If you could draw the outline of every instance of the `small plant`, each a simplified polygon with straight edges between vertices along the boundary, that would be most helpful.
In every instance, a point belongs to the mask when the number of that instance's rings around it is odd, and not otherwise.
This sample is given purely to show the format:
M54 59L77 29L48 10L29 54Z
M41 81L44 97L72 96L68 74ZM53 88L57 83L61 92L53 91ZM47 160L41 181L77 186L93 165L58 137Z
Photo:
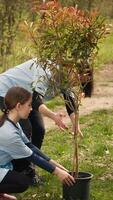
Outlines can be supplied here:
M82 91L87 84L92 81L93 65L94 59L98 52L98 42L103 36L105 32L105 28L104 19L95 11L88 12L86 11L80 10L76 7L64 7L56 0L41 4L40 6L36 4L34 8L33 6L33 11L36 15L36 19L33 23L29 24L25 23L27 26L27 30L33 42L34 48L35 48L38 60L43 68L49 70L51 74L51 79L48 78L51 85L54 89L55 94L60 94L62 90L70 91L73 93L75 101L75 119L74 140L75 146L73 160L73 171L76 171L76 177L78 174L78 144L77 139L78 127L79 111L80 99L80 95ZM68 104L68 95L67 97L67 102ZM57 79L57 84L55 83Z

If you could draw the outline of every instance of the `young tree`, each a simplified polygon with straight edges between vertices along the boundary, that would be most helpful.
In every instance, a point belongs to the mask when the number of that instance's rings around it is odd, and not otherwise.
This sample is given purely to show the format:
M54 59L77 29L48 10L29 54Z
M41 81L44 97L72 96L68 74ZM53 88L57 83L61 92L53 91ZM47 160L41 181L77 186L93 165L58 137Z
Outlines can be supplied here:
M68 7L63 7L59 2L54 0L43 4L39 7L35 7L34 12L38 13L37 14L37 21L30 24L26 23L28 32L32 40L37 54L38 60L44 69L48 68L51 73L51 81L50 79L51 86L54 86L54 89L57 94L64 90L72 92L75 102L75 108L74 106L75 114L74 142L75 144L73 160L73 170L74 172L76 167L76 176L78 173L78 144L77 140L78 126L79 113L80 97L81 92L83 88L83 81L86 85L91 80L91 76L89 76L89 71L92 72L94 59L98 51L98 42L102 37L105 31L105 26L103 18L94 12L86 12L75 7L70 6ZM66 98L66 103L68 103L68 94ZM73 103L68 105L71 105L69 106L73 107ZM57 85L56 82L56 77L57 79Z

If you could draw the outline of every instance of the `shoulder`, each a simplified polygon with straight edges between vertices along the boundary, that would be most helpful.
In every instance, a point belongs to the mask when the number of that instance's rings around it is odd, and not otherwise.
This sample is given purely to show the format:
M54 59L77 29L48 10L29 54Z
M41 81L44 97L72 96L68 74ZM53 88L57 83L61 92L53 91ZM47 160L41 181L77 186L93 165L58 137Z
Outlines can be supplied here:
M15 128L10 122L6 120L2 126L0 128L0 132L1 132L0 137L0 141L3 140L1 141L6 140L11 140L13 137L18 135L18 129Z
M25 70L30 70L31 72L35 70L37 66L37 62L36 58L32 58L34 59L30 59L20 64L15 66L13 69L16 70L22 70L23 72L25 71L28 72Z

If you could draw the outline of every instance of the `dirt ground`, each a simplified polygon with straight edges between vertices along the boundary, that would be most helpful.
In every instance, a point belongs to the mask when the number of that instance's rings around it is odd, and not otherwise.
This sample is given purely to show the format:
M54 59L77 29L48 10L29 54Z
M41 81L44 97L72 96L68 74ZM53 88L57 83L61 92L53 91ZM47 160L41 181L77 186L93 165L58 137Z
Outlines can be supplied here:
M91 98L86 98L82 100L82 104L80 107L80 115L84 115L92 113L94 111L102 109L108 109L113 107L113 63L107 65L101 70L97 73L95 74L94 79L94 90L93 94ZM45 117L44 116L45 126L47 129L47 130L55 127L56 126L53 121ZM66 118L65 116L64 121L67 125L68 124L70 123L70 120L65 110L66 109L62 107L56 112L62 112L66 114Z

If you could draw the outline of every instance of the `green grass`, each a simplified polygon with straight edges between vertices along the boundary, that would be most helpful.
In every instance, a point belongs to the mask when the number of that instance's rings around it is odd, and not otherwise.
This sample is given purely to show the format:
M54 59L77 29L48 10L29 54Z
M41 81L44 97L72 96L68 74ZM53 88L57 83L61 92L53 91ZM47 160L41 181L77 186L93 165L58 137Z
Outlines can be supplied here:
M112 33L106 36L106 38L102 39L99 45L98 44L99 49L98 54L95 60L95 66L98 68L102 67L104 64L109 63L113 61L113 44L112 46L113 42L113 31Z
M64 102L63 98L62 98L59 96L55 97L53 99L46 101L45 102L45 103L49 109L56 110L57 108L58 106L58 109L61 105L61 107L64 106Z
M90 115L85 116L80 118L81 127L84 134L84 138L82 139L79 138L79 167L80 171L86 171L91 172L94 176L91 182L91 189L90 200L108 200L113 199L113 133L113 111L111 110L105 111L107 110L101 110L103 111L94 112ZM45 139L43 145L43 151L54 159L58 161L70 170L71 170L71 165L73 150L73 139L71 135L67 132L63 132L58 129L54 129L46 133ZM62 197L62 186L58 179L45 171L38 169L41 175L43 175L45 179L45 185L36 188L32 188L28 189L25 193L19 195L17 200L28 200L32 199L37 200L60 200Z

